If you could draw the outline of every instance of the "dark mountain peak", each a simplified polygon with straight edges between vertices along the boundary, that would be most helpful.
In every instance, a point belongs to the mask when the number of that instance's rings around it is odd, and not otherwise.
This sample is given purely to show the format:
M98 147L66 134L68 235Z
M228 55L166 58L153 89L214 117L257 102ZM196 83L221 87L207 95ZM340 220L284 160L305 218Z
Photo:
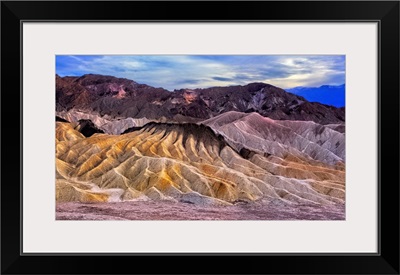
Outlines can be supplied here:
M124 78L119 78L112 76L106 75L90 74L86 74L76 79L76 81L85 86L90 85L97 85L105 83L112 83L123 84L128 85L137 84L135 81Z
M264 88L276 87L274 86L266 83L258 82L252 82L254 83L250 83L246 85L243 86L246 87L247 87L249 91L249 92L258 91Z

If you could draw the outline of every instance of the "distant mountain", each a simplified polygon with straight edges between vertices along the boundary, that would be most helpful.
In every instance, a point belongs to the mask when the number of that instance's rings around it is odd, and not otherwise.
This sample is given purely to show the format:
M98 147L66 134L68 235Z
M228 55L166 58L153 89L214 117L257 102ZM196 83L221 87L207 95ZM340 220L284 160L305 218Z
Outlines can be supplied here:
M335 124L345 122L345 108L337 108L319 103L312 103L308 101L304 97L288 93L282 89L265 83L251 83L243 86L213 87L205 89L182 89L171 92L161 88L156 88L127 79L108 76L90 74L79 77L62 77L56 76L56 112L69 112L73 109L98 115L102 117L107 116L113 118L144 118L157 121L164 120L182 122L208 119L226 112L233 111L247 113L256 112L263 116L278 120L292 120L313 121L320 124Z
M298 87L286 89L286 91L303 97L311 102L319 102L327 105L331 105L337 107L345 107L345 84L335 86L333 85L323 85L319 87Z

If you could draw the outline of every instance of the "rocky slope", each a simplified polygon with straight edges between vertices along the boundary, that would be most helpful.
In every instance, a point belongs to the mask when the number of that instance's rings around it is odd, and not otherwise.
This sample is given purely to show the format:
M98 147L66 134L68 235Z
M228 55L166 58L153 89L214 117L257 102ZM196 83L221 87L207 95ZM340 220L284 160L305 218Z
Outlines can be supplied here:
M120 135L111 135L99 133L86 137L74 128L72 124L65 122L56 122L56 202L76 201L81 202L108 202L148 200L160 200L200 205L230 205L241 201L283 205L301 204L324 205L343 204L345 199L344 168L339 165L331 165L294 154L289 154L282 156L261 154L254 152L239 152L227 142L222 135L215 134L211 127L190 123L184 124L150 123L129 133Z
M337 108L317 103L310 103L302 97L289 93L277 87L263 83L253 83L243 86L217 87L190 90L184 89L171 92L161 88L156 88L143 84L139 84L131 80L99 75L86 75L79 77L62 77L56 76L56 108L58 112L74 110L93 113L102 117L106 115L111 117L136 118L143 118L151 120L158 120L162 118L179 122L200 119L207 119L229 111L246 112L244 113L256 112L264 116L279 120L292 120L313 121L320 124L332 124L343 123L345 119L345 108Z
M137 127L141 127L150 122L156 120L150 120L146 118L122 118L114 118L107 115L103 116L98 115L94 112L87 112L79 111L75 109L72 109L68 111L62 111L56 112L56 116L62 119L66 122L77 123L82 120L89 120L99 129L105 133L114 135L118 135L130 128ZM162 122L166 122L166 118L161 118L157 121Z
M274 120L269 118L263 117L257 113L246 114L232 111L204 121L200 123L211 127L217 133L222 134L229 144L239 152L243 148L262 154L283 157L290 155L331 164L336 164L343 163L345 159L345 135L329 127L309 121Z

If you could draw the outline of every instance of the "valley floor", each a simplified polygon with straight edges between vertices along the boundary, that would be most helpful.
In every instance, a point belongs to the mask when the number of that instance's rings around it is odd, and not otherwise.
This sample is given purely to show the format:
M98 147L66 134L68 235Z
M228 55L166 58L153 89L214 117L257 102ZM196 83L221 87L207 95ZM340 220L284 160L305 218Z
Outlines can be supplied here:
M345 220L345 206L341 204L331 205L302 205L273 204L241 203L230 206L197 206L192 204L163 201L132 201L126 202L89 203L71 202L56 203L56 220Z

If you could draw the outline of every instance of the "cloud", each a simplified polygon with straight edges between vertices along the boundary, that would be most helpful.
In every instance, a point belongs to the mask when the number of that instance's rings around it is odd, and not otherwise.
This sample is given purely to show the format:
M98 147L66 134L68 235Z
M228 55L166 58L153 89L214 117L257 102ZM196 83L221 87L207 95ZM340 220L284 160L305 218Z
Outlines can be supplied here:
M181 79L183 80L179 80L175 83L180 84L198 84L203 82L205 80L197 79Z
M235 80L236 79L224 77L212 77L213 80L225 82L230 82Z
M243 85L252 82L263 82L284 88L300 86L336 85L345 83L345 56L341 55L129 55L57 55L56 60L56 73L62 76L70 75L77 76L89 73L101 74L127 78L142 83L157 87L163 87L170 90L185 88L200 88L214 86Z

